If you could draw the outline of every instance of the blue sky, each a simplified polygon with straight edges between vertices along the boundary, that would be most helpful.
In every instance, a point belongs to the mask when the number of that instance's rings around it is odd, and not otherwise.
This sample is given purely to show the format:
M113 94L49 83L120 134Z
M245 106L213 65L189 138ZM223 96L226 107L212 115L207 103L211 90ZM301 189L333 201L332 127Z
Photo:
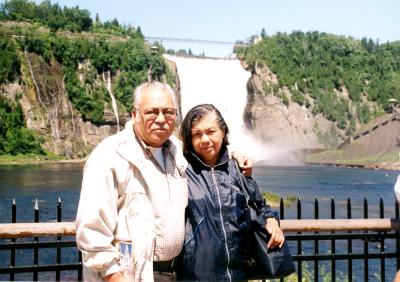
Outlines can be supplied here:
M349 36L360 39L365 37L377 40L381 43L400 40L400 1L396 0L302 0L247 0L205 0L201 1L179 0L107 0L61 0L57 1L51 0L53 4L57 2L62 6L77 6L90 11L93 19L97 12L102 21L117 18L120 23L130 24L134 26L140 26L144 35L149 36L202 39L233 42L237 40L245 40L265 28L268 35L272 35L278 32L290 32L294 30L309 31L317 31ZM190 48L196 53L204 52L211 56L226 56L231 52L231 46L170 42L164 41L163 45L169 48Z

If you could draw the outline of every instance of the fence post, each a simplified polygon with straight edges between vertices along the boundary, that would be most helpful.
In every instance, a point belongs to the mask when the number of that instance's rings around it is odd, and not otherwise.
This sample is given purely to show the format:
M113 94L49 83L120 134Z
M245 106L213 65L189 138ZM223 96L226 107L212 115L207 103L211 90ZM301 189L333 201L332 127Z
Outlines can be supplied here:
M400 232L398 231L396 231L396 254L397 252L396 260L397 264L396 269L399 269L400 267ZM400 218L399 206L399 202L398 204L397 199L395 199L395 217L396 219Z
M380 253L381 271L381 281L385 281L385 256L385 236L384 236L386 232L380 232L381 237L380 244ZM379 203L380 211L380 218L384 218L384 203L382 198L380 198L380 205Z
M80 250L78 248L78 261L81 265L81 266L78 270L78 281L83 281L82 265L82 254Z
M280 199L280 219L283 220L284 218L284 202L282 196ZM282 276L280 279L280 282L283 282L284 280L284 279Z
M61 240L61 236L57 236L57 241L56 258L56 262L58 266L61 264L61 245L60 247ZM57 203L57 222L61 222L62 216L62 205L60 197L59 196ZM60 281L60 271L58 268L56 271L56 281Z
M319 272L319 262L317 258L314 262L314 281L318 282ZM315 236L314 243L314 253L315 257L318 257L319 252L318 239L318 232L315 232L314 235ZM315 198L314 205L314 218L317 219L319 218L319 203L317 198Z
M298 281L302 281L302 257L301 259L302 253L302 246L301 237L301 232L296 233L299 235L297 241L297 245L298 263ZM297 203L297 219L301 219L301 203L300 198L298 198Z
M349 257L348 262L348 280L349 282L352 281L352 263L352 259L353 258ZM352 253L352 246L351 231L349 231L348 234L348 255L351 255ZM351 209L351 201L349 197L347 200L347 218L350 219L352 218Z
M83 275L82 271L83 273L82 268L83 268L82 263L82 253L78 248L78 261L81 265L81 266L78 270L78 281L83 281Z
M369 245L368 238L368 233L366 230L364 233L365 237L364 244L364 252L365 256L364 261L364 281L368 281L369 272L368 265L368 254L369 250L368 249ZM367 219L368 217L368 203L366 198L364 198L363 207L364 214L364 218Z
M336 261L333 257L331 264L331 281L336 281ZM331 219L335 219L335 202L333 196L331 199ZM336 242L334 238L332 238L331 241L331 251L334 256L336 252ZM331 231L331 235L333 235L335 234L334 230L332 233Z
M13 269L15 266L15 256L16 252L15 247L16 239L12 238L11 241L12 249L11 247L10 260L10 268L11 266L10 273L10 281L14 281L15 279L15 274L13 270ZM11 223L16 223L16 201L14 197L13 199L12 206L12 210Z
M38 237L34 237L34 244L35 242L34 251L34 266L37 267L38 265L38 257L39 253L38 244L39 240ZM34 212L34 221L35 223L39 222L39 210L38 201L37 197L35 201ZM33 272L33 281L38 281L38 272L36 267Z

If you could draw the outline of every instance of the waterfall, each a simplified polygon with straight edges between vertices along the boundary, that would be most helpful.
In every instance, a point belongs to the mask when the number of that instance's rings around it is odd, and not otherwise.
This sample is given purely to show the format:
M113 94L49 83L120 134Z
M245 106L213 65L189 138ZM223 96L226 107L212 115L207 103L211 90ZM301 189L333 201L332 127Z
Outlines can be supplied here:
M204 103L211 103L219 109L228 125L230 132L229 139L231 148L240 152L252 158L257 161L267 159L268 153L265 146L257 141L245 128L243 119L243 115L247 100L247 90L246 85L251 74L243 68L239 60L233 59L187 58L167 55L164 54L165 58L176 63L181 89L181 105L183 118L193 106Z
M117 125L117 131L118 133L120 128L119 125L119 118L117 105L116 100L112 92L111 81L111 75L109 70L107 73L108 74L107 81L106 80L104 73L103 71L102 75L103 81L110 96L112 104L113 111L116 119Z
M60 135L58 125L58 112L59 102L58 98L60 93L58 93L57 99L53 106L51 104L51 100L49 103L49 98L47 98L48 104L50 104L50 108L49 110L42 99L42 94L40 90L40 88L36 79L34 75L34 71L31 63L29 57L27 50L23 50L27 61L28 67L32 80L33 83L36 89L39 105L43 108L44 112L49 114L50 118L49 117L49 121L51 132L51 136L53 136L58 140L60 139ZM48 95L45 90L45 95ZM46 96L43 97L46 98Z
M41 94L40 89L36 81L33 71L31 63L29 57L28 53L25 49L24 52L27 61L28 67L32 80L32 81L35 86L37 93L37 95L39 103L42 107L44 109L47 111L47 108L43 102L41 98Z

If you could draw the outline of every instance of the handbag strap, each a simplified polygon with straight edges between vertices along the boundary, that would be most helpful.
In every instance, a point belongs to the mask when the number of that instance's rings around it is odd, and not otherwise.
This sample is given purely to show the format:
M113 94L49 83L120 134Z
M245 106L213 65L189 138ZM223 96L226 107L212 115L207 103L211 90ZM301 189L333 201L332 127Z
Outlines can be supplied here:
M243 175L238 166L238 164L236 160L234 158L233 161L234 167L239 177L240 185L240 187L242 191L245 196L247 202L249 202L250 198L250 196L248 192L247 184L245 184L243 179Z
M240 187L246 199L246 202L247 206L250 206L255 209L258 214L262 211L258 208L254 198L253 197L249 190L247 180L241 171L240 170L237 162L234 158L233 163L234 163L234 167L239 177L240 185L242 187Z

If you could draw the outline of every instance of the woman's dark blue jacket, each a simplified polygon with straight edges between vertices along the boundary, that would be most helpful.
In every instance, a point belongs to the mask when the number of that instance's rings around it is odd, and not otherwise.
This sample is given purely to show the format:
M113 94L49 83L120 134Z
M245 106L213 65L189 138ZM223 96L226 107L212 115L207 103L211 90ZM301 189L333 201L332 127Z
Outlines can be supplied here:
M229 158L226 148L222 148L222 156L218 165L213 168L206 165L193 153L186 156L189 162L187 170L189 193L189 200L186 212L186 222L185 241L182 252L177 260L176 269L178 280L193 281L232 281L245 280L246 274L244 266L245 236L248 225L246 218L246 200L244 195L241 191L239 176L233 162ZM272 217L278 218L277 213L265 204L257 185L253 179L248 178L249 187L259 206L262 206L262 213L259 218L259 224L265 226L266 219Z

